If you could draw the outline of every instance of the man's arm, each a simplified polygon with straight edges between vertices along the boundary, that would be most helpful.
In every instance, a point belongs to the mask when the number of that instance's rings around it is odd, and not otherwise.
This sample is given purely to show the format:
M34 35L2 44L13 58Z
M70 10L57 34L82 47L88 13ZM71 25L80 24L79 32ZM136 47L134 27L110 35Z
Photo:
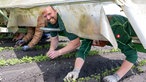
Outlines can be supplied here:
M76 61L75 62L74 69L82 70L81 69L84 63L84 61L87 55L91 48L92 43L93 41L88 39L84 39L83 38L82 43L77 53Z
M84 63L84 60L82 58L78 57L77 59L76 57L74 68L80 70L81 70L82 67Z
M65 54L74 50L78 47L80 46L80 38L77 38L73 40L68 43L67 46L66 46L63 48L57 51L61 52L60 53L60 55L61 55Z
M69 81L76 80L78 77L81 69L84 63L84 61L86 57L86 56L90 50L91 49L92 41L93 40L86 39L85 38L82 42L81 46L78 51L77 54L77 58L76 58L74 67L73 71L69 72L64 79L65 81Z
M58 36L53 37L49 38L51 39L50 47L49 51L55 50L57 48L59 40Z
M46 55L49 56L52 52L53 51L57 48L58 44L59 41L58 36L53 37L49 38L51 39L50 47L49 50Z
M77 79L79 75L81 69L84 63L84 60L82 58L78 57L79 58L76 58L74 69L70 72L68 73L64 79L64 81L71 82Z
M59 56L67 53L72 51L78 47L79 47L80 43L80 39L78 38L77 38L73 40L68 43L68 45L58 50L53 50L53 47L51 45L51 50L53 51L49 51L48 56L52 59L53 59Z

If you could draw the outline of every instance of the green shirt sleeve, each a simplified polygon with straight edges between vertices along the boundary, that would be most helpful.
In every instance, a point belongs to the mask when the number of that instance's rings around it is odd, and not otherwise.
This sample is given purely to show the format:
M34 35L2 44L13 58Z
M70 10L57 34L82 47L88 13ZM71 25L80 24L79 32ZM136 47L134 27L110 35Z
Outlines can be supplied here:
M83 39L82 42L82 43L76 55L76 57L79 57L85 60L85 59L91 48L92 44L92 40L87 39Z
M66 32L65 36L66 34L66 38L67 36L69 40L73 40L77 38L78 38L78 36L72 33L70 33Z

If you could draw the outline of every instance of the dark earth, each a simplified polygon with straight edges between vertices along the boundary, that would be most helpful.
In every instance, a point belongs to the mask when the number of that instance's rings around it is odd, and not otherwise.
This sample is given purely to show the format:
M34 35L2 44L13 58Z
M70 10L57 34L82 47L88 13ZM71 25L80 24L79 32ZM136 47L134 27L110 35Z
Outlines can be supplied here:
M74 65L75 57L71 57L73 58L58 58L51 60L39 62L35 63L37 62L19 64L8 66L0 66L0 82L63 82L63 78L67 75L66 74L72 70ZM122 53L118 52L115 52L111 53L104 53L98 54L94 56L88 56L84 65L80 73L79 78L86 77L93 75L95 75L102 74L105 70L109 69L107 70L113 69L120 66L122 62L122 61L125 57ZM30 56L32 57L37 56L41 54L44 54L49 50L44 48L39 50L33 49L28 51L16 50L5 50L1 52L0 53L0 58L6 59L17 58L19 59L23 57L24 56ZM120 82L146 82L146 65L139 67L144 71L142 72L138 72L137 70L133 69L128 72ZM0 39L0 47L10 47L14 46L15 42L10 39ZM138 52L138 57L139 55L138 61L145 60L146 58L146 53ZM107 50L112 48L113 47L106 46L102 48L100 47L94 47L96 46L92 47L92 50ZM100 80L97 81L96 79L91 79L87 81L79 81L79 80L76 82L102 82L103 75L102 77L101 75ZM45 41L41 42L37 45L45 45L50 43L48 42L43 42ZM61 42L59 43L63 43L65 42ZM139 63L135 64L136 65Z

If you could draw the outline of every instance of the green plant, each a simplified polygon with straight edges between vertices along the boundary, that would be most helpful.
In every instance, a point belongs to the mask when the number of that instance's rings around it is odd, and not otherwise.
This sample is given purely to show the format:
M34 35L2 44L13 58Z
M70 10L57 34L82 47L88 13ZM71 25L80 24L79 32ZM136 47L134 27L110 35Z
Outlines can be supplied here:
M13 34L11 33L1 33L0 35L0 39L5 39L14 37L13 36Z
M109 51L111 52L119 52L120 50L121 49L116 49L114 48Z
M141 66L145 65L146 64L146 60L141 60L143 61L140 61L138 65Z
M35 49L40 50L44 47L37 45L36 44Z
M26 56L24 57L20 60L26 63L30 62L30 64L33 60L33 58L31 57Z
M23 47L19 46L16 48L14 49L17 50L17 51L23 49L21 48Z
M38 62L50 60L47 56L43 56L41 53L41 55L33 57L25 56L24 57L20 59L14 58L6 60L7 59L0 59L0 66L12 65L24 63Z
M44 48L48 49L50 46L50 44L46 44L45 43Z
M14 50L14 48L12 47L0 47L0 52L4 50Z
M143 69L139 67L135 67L135 69L136 69L138 73L143 73L145 71Z
M36 62L44 61L49 60L50 60L47 56L43 56L42 54L39 56L32 57L34 58L32 59Z
M61 58L68 58L75 57L76 52L70 52L72 53L68 53L61 56Z
M97 74L91 75L87 77L83 77L78 79L79 82L85 81L85 82L90 80L93 79L97 81L101 81L101 76L104 77L108 75L112 74L120 68L118 67L110 70L106 69L105 71L100 73L101 74Z
M3 51L3 47L0 47L0 52Z
M89 56L93 56L94 55L99 54L99 51L95 50L93 50L89 52Z
M7 60L1 59L0 60L0 66L5 66L7 62L5 61Z
M14 58L15 59L10 59L6 60L6 62L9 66L10 65L20 64L22 62L18 59Z

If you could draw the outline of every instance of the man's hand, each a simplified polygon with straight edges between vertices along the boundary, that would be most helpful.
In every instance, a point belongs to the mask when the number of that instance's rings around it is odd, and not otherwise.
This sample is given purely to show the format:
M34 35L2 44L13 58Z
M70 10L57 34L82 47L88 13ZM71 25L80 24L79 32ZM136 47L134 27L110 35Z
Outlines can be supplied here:
M47 53L47 56L52 59L53 59L61 55L61 54L58 49L58 51L53 50L49 50Z
M13 47L21 46L26 43L24 40L18 40L15 44L15 46Z
M30 50L32 48L27 45L26 45L22 47L22 50L25 51Z
M68 73L64 79L65 82L70 82L76 80L78 78L80 71L80 70L75 68L74 70Z
M114 75L110 75L103 78L103 81L106 82L117 82L121 79L120 78L117 74L112 74Z

